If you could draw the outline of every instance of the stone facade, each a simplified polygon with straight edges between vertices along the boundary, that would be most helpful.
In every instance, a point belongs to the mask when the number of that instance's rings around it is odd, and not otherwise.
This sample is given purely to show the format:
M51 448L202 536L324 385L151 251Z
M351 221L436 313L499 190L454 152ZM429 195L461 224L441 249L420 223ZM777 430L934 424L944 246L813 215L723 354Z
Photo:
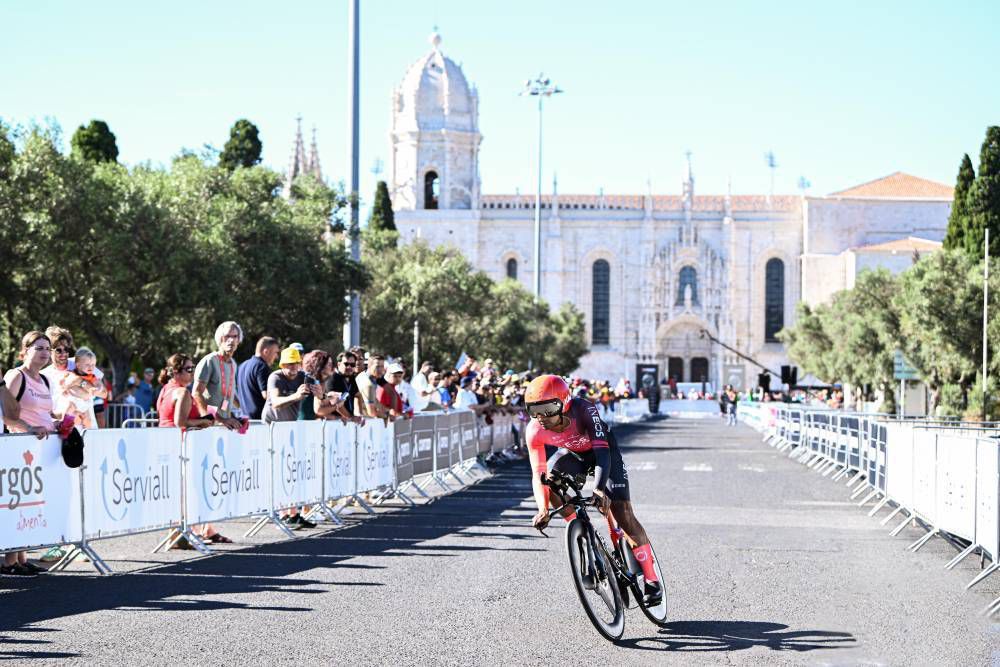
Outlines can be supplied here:
M934 240L943 238L951 197L932 199L735 195L696 195L690 155L678 195L559 195L555 190L542 198L542 297L552 305L570 301L586 314L589 349L577 374L588 377L637 380L641 368L650 367L657 378L672 374L679 380L746 386L754 383L759 369L701 335L704 331L774 370L788 362L784 346L773 337L778 328L793 324L798 301L822 299L852 284L858 256L845 254L849 249L915 235ZM431 52L413 64L393 96L391 186L397 226L403 239L456 246L478 267L497 280L510 276L532 290L534 196L480 195L478 167L478 94L467 82L460 68L440 52L440 36L433 36ZM878 252L864 255L862 265L878 265Z

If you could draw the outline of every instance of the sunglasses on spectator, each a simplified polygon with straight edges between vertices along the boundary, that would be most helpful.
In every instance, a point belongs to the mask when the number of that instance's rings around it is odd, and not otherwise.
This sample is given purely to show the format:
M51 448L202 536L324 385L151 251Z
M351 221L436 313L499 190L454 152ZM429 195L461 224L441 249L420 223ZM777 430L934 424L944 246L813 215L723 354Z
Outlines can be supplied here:
M74 354L75 350L69 347L60 346L60 347L51 348L53 352L64 353L70 355Z
M190 373L194 371L195 370L195 366L185 366L180 369L182 371L180 372Z
M340 362L346 367L355 367L356 365L356 363Z
M557 415L561 413L563 407L561 401L557 400L551 400L542 402L527 404L527 410L529 417L549 418Z

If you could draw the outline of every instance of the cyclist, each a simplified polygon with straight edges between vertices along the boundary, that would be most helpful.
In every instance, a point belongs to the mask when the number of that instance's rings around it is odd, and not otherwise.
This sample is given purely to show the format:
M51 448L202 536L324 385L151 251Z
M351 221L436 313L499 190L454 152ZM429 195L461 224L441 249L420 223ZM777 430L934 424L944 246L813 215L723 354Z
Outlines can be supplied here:
M529 382L524 398L530 422L525 433L532 472L532 485L538 512L533 519L533 527L544 528L548 523L548 510L550 503L550 488L540 482L543 475L557 471L573 476L593 472L596 481L594 495L601 511L607 517L612 538L617 545L622 531L633 545L633 552L643 571L645 586L643 604L656 607L662 599L662 589L654 568L653 555L646 532L634 514L630 500L627 472L614 435L600 417L598 409L593 403L581 397L571 398L567 383L558 375L542 375ZM558 448L552 458L546 461L545 446ZM571 510L566 510L563 517L568 521L575 517Z

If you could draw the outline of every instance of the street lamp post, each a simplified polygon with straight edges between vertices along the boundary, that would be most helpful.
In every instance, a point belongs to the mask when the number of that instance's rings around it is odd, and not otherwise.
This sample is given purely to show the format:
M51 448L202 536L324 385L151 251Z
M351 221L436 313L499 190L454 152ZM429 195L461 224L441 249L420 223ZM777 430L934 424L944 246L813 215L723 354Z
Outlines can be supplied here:
M543 99L564 92L541 73L537 78L526 80L524 89L521 93L522 96L536 96L538 100L538 132L537 155L537 179L534 228L534 296L536 301L541 299L541 216L540 212L541 200L542 176L542 121Z
M348 231L347 248L353 261L360 262L359 195L359 0L349 0L349 64L351 88L350 99L349 188L350 221ZM344 347L348 348L360 344L360 295L355 289L349 293L350 314L344 328Z

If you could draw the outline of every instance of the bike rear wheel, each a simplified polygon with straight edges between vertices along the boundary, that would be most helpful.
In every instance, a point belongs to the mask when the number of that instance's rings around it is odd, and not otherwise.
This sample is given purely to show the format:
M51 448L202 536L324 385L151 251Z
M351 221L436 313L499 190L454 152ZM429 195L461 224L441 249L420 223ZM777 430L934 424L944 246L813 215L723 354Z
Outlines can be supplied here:
M661 627L668 625L668 597L666 583L661 571L659 561L650 543L650 548L653 555L654 569L662 591L662 600L657 606L647 608L642 602L644 591L644 581L641 568L627 545L620 543L619 550L626 559L629 569L637 575L631 588L644 615L654 624Z
M572 576L580 601L593 625L603 637L615 642L622 637L624 629L625 610L616 574L612 568L610 555L603 548L599 540L590 538L588 526L578 518L570 522L566 530L566 544ZM592 558L587 557L592 551Z

